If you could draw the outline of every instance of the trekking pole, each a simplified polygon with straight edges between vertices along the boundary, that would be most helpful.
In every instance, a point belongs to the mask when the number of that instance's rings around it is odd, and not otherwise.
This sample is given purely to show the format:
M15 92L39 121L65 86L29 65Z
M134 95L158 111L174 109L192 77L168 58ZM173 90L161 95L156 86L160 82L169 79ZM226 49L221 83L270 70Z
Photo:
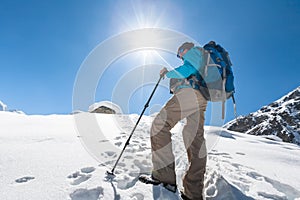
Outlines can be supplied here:
M114 166L111 171L107 171L108 176L109 175L113 175L114 177L114 171L120 159L126 148L129 144L129 142L132 136L140 121L147 107L148 107L151 100L161 80L164 76L165 75L161 75L152 92L148 100L144 106L144 108L137 121L132 131L123 148Z

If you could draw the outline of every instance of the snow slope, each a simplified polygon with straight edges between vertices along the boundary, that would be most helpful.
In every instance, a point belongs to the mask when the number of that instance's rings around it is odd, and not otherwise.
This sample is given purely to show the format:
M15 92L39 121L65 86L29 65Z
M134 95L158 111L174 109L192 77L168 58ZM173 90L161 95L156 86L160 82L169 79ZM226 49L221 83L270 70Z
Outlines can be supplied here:
M113 180L108 178L104 172L111 169L138 117L137 115L113 115L82 113L74 115L56 115L42 116L34 115L30 116L7 112L0 112L0 200L19 200L24 199L37 200L44 199L63 200L67 199L72 200L122 199L126 200L169 199L179 199L178 193L174 194L158 186L145 185L137 181L137 177L140 172L149 172L151 168L149 134L152 117L144 116L141 121L115 172L116 176ZM206 136L208 143L208 162L205 185L207 199L300 199L300 146L260 137L243 134L214 127L206 127ZM96 161L82 145L83 138L77 133L74 119L76 115L84 115L95 117L109 136L106 140L97 140L100 146L108 142L116 146L117 151L102 151L99 157L103 156L103 162ZM176 158L177 175L179 188L181 185L181 178L186 167L186 157L182 143L180 130L185 122L181 122L172 130L174 142L173 146Z

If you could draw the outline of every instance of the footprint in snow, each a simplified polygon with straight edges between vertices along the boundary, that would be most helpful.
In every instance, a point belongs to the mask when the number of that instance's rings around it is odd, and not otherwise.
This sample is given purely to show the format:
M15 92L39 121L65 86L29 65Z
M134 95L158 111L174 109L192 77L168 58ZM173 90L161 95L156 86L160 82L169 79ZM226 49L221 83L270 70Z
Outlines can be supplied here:
M106 151L105 154L110 157L112 156L115 157L117 156L116 153L117 152L111 151Z
M81 183L86 181L91 178L91 177L90 173L89 175L84 175L80 174L79 177L72 182L71 185L77 185L81 184Z
M24 176L26 177L22 177L15 180L16 183L24 183L29 181L35 179L35 177L29 176Z
M99 143L105 142L109 142L109 140L105 139L103 140L99 140Z
M222 158L232 159L234 159L230 156L225 155L221 157L224 157Z
M121 146L122 142L116 142L115 145L117 146Z
M126 155L128 156L124 156L125 159L134 159L134 157L132 156Z
M89 173L91 173L96 170L95 169L94 167L86 167L81 169L81 173L78 171L72 174L67 177L68 178L74 180L71 183L71 185L77 185L81 184L81 183L86 181L92 177L93 176Z
M79 176L80 172L78 171L68 176L67 178L71 178L69 179L73 178L77 178Z
M84 167L86 168L82 168L81 171L83 173L91 173L96 170L95 169L94 167Z
M115 137L115 140L119 140L126 137L127 136L122 135L124 136L119 136Z
M74 200L98 200L100 196L103 196L103 190L105 190L101 187L96 187L98 188L90 189L91 190L85 189L78 189L74 191L74 192L70 194L71 199Z
M131 198L131 199L140 200L144 200L144 195L140 193L136 193L132 195Z
M226 156L230 156L230 154L228 153L222 152L212 151L214 152L209 152L208 155L220 156L224 156L222 157Z

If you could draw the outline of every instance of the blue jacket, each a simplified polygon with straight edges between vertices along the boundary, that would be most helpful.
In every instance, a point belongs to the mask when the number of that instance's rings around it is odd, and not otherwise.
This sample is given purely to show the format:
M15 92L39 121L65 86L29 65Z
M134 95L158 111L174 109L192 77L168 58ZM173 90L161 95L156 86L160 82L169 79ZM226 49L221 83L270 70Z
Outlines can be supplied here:
M184 61L183 65L180 66L170 71L166 74L167 77L173 79L177 79L177 84L175 84L175 88L172 88L172 85L170 85L170 91L175 92L182 88L194 88L194 84L188 81L185 80L192 75L195 75L197 78L199 75L199 71L201 67L205 66L206 65L202 62L204 61L202 53L198 48L199 47L194 47L188 51L183 57L183 61Z
M191 49L183 56L184 64L178 67L173 70L170 71L165 75L169 78L182 79L190 77L192 75L197 75L201 66L205 66L201 63L203 62L202 54L200 50L196 47L194 47Z

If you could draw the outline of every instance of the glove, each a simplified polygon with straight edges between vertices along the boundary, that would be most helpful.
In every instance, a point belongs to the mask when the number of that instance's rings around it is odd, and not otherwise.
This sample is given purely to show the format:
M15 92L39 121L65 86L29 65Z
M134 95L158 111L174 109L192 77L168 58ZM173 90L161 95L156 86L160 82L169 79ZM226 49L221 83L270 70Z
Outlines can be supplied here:
M160 70L160 76L164 78L166 74L167 72L168 74L168 70L164 67L164 68Z

